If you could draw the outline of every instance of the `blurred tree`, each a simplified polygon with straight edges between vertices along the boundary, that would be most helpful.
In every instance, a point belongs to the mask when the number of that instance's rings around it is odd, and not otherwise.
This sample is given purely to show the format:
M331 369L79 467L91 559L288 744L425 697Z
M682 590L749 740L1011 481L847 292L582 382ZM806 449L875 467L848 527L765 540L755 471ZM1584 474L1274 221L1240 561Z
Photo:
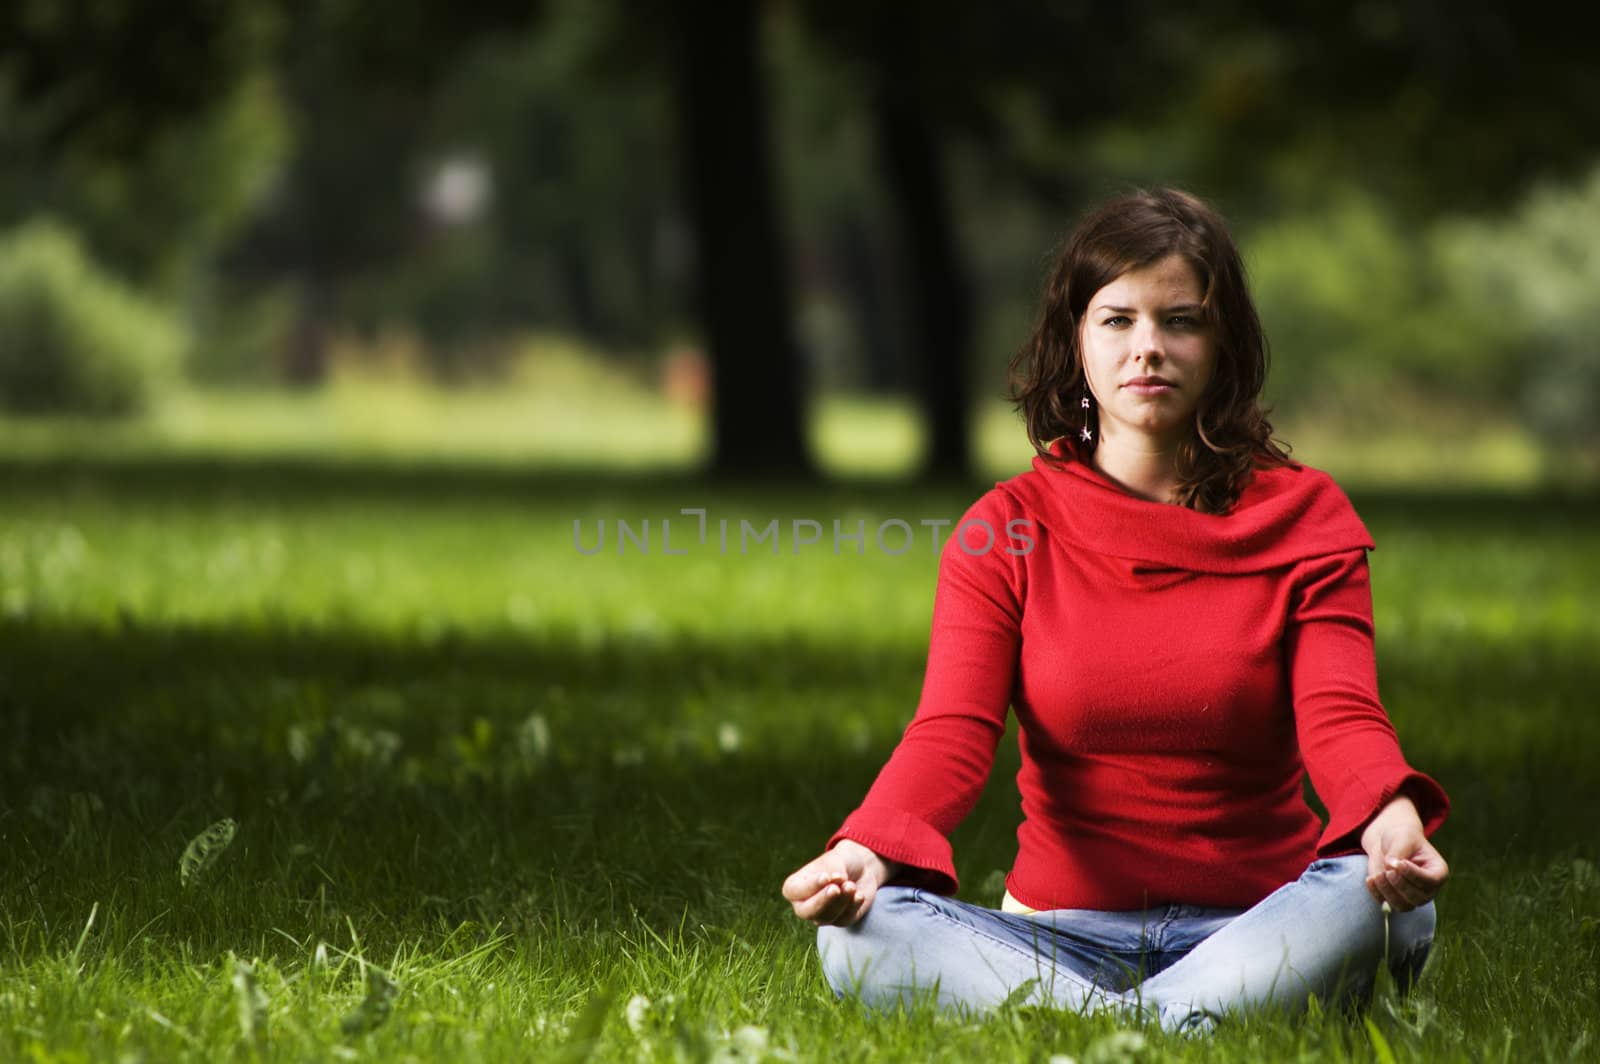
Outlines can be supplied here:
M1144 183L1178 181L1220 201L1242 223L1260 217L1259 205L1316 207L1336 180L1354 181L1414 216L1503 204L1535 172L1567 173L1589 157L1600 129L1600 71L1587 52L1595 15L1541 0L1506 11L1479 4L1445 10L1429 0L1310 7L1241 0L1189 9L1155 3L1098 6L1072 1L978 5L871 0L846 7L802 0L799 7L810 31L861 76L877 118L881 170L895 208L911 275L908 325L923 368L922 392L932 434L930 469L953 473L965 462L966 355L971 320L968 268L947 213L950 199L941 146L955 141L974 152L983 170L1047 203L1101 195L1096 176L1109 170Z
M553 323L583 335L607 353L659 346L677 326L679 278L688 272L672 253L671 232L679 220L673 171L672 101L664 56L638 63L629 56L622 12L614 5L584 0L552 0L537 34L504 38L477 52L446 85L435 109L431 139L438 151L479 153L493 176L494 191L478 224L441 227L431 237L430 251L458 243L482 244L470 281L483 291L482 324L491 329L518 328L530 322ZM470 322L439 320L429 331L432 337L470 329ZM444 307L433 312L424 318L450 318Z
M728 474L807 474L811 468L804 435L801 366L793 329L784 243L776 211L768 125L768 102L759 62L759 31L764 5L757 0L676 0L672 7L680 139L684 152L685 184L695 236L700 313L714 374L713 417L714 470Z
M1254 294L1275 351L1289 356L1275 359L1267 394L1280 413L1337 412L1339 422L1357 429L1377 428L1396 417L1396 409L1426 396L1435 408L1503 392L1517 382L1507 378L1509 342L1507 307L1482 298L1469 284L1477 275L1471 264L1440 252L1439 228L1411 224L1366 189L1329 184L1323 209L1300 212L1254 228L1246 244Z
M0 10L0 227L44 214L65 220L89 241L94 259L166 297L195 302L205 267L257 203L286 143L283 108L261 66L277 28L267 5L223 2L173 19L160 18L161 9L127 0L91 6L23 1Z
M1593 61L1593 40L1600 21L1594 9L1550 0L1526 0L1513 6L1474 2L1445 5L1432 0L1373 0L1341 5L1287 5L1261 0L1226 0L1197 8L1189 18L1187 74L1172 94L1169 129L1183 130L1192 173L1202 181L1227 187L1242 204L1262 199L1303 207L1317 203L1330 179L1356 181L1412 216L1500 208L1521 193L1531 176L1570 177L1586 167L1600 133L1600 66Z
M142 156L160 130L189 119L232 91L242 76L257 69L273 42L278 27L276 6L264 0L214 0L168 3L151 0L101 0L97 3L15 0L0 7L0 81L31 137L47 154L73 150L115 161Z
M1447 224L1435 238L1442 256L1463 288L1459 300L1484 309L1479 314L1492 321L1511 357L1502 360L1504 382L1499 394L1519 406L1524 420L1543 440L1551 473L1562 474L1600 456L1600 299L1600 167L1594 167L1583 180L1567 185L1540 183L1512 210L1497 218Z
M298 322L283 365L286 380L303 385L315 384L325 376L328 335L340 293L365 272L393 262L422 239L418 200L419 168L430 109L442 80L475 49L501 31L523 31L542 15L543 4L505 1L443 7L420 0L398 0L379 9L345 0L281 0L285 28L280 73L296 119L295 152L274 199L235 254L234 267L247 272L293 275L300 294Z
M1171 80L1163 25L1140 2L1093 10L1081 2L1043 3L1009 0L982 6L947 0L915 4L900 0L871 0L846 7L807 0L799 5L808 28L835 57L857 71L872 114L878 164L900 236L908 293L904 326L916 355L920 394L930 438L923 471L932 476L966 476L971 471L972 345L975 323L973 283L958 228L946 158L946 143L954 139L976 149L990 168L1053 199L1079 192L1088 175L1084 165L1042 164L1038 146L1028 137L1016 137L1018 107L1044 114L1050 141L1068 152L1106 120L1133 121L1162 97L1158 86ZM1098 46L1101 41L1117 41L1115 49Z
M36 219L0 240L0 408L27 413L127 414L143 410L174 378L188 338L180 320L168 307L142 298L139 293L100 272L84 254L74 233L50 221Z
M88 200L103 216L161 219L160 211L142 212L147 199L201 200L200 217L214 211L218 181L194 181L194 169L172 173L173 137L220 98L232 98L275 57L293 121L293 156L270 204L233 254L233 265L257 276L292 274L300 288L299 324L284 367L290 381L314 384L324 373L326 333L338 290L364 269L390 261L416 238L415 175L419 136L433 89L473 46L500 30L525 28L538 17L542 4L506 0L446 8L416 0L386 4L381 12L347 0L183 0L159 5L123 0L88 5L26 0L0 8L0 115L15 113L40 157L82 160L71 165L93 172ZM180 245L170 230L159 235L162 246ZM197 196L170 195L197 188Z
M228 92L188 117L177 117L150 130L139 150L122 156L103 153L93 141L53 146L18 129L28 122L0 124L0 227L45 214L64 220L87 239L95 259L130 281L193 307L204 300L209 266L262 200L287 147L286 113L269 80L258 72L240 80Z

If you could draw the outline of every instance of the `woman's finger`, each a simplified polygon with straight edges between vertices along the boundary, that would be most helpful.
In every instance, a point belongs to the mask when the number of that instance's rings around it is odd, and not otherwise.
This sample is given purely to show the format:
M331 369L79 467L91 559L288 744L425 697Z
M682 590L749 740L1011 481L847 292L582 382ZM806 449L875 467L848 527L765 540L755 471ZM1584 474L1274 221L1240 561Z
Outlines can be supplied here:
M855 899L846 892L831 895L811 921L818 925L848 925L852 920L852 913L855 906Z
M1408 910L1426 903L1430 899L1427 891L1412 884L1397 872L1391 870L1388 874L1390 884L1395 894L1399 896L1405 904Z
M861 919L870 901L871 893L857 884L846 883L832 905L825 910L817 922L849 927Z
M1432 897L1427 891L1417 888L1401 877L1391 869L1381 877L1380 890L1394 911L1407 912L1425 903Z
M821 885L818 881L813 869L808 866L791 873L784 881L781 888L782 897L792 902L799 902L814 895Z
M1388 904L1392 910L1400 912L1409 911L1417 904L1402 889L1393 876L1393 871L1383 870L1370 877L1368 883L1369 891L1375 894L1381 902Z
M796 916L806 920L826 922L828 914L841 896L841 887L831 883L815 893L804 898L792 901L792 906Z
M1390 866L1390 870L1398 874L1404 882L1416 889L1431 894L1442 884L1442 877L1410 860L1398 859Z
M792 902L803 900L812 896L826 887L830 883L843 882L844 874L841 870L829 868L820 861L814 861L791 874L785 881L782 888L783 897Z
M1379 877L1378 889L1384 903L1388 905L1393 912L1409 912L1414 906L1408 901L1387 881L1386 877Z

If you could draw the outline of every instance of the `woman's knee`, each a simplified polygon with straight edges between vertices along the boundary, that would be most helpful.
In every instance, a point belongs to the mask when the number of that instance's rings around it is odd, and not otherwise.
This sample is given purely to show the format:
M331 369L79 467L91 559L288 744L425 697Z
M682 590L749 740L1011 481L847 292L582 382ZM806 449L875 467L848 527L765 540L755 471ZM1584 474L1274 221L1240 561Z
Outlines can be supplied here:
M1389 919L1389 939L1388 962L1391 974L1402 992L1409 989L1420 977L1431 950L1436 927L1437 917L1434 902L1429 903L1404 913L1391 913Z
M1317 862L1320 874L1338 882L1340 889L1348 893L1361 907L1372 906L1382 927L1388 967L1396 982L1404 989L1410 986L1419 976L1429 954L1436 927L1436 910L1432 901L1406 912L1383 912L1382 904L1374 900L1366 888L1367 858L1363 853Z
M1369 899L1372 895L1367 891L1365 883L1369 859L1362 853L1314 860L1303 874L1302 879L1309 877L1337 884L1340 889L1353 893L1358 890Z
M869 988L889 977L898 967L900 958L909 954L916 920L923 903L912 888L890 886L880 888L863 918L849 927L826 925L818 928L818 949L825 977L836 994L870 997Z

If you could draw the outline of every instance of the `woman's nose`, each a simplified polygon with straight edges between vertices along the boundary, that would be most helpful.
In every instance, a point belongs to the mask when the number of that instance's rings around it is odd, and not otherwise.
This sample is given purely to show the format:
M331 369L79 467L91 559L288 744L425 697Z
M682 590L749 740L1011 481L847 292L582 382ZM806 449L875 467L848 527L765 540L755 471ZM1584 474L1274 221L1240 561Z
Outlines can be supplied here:
M1132 336L1132 355L1137 360L1150 361L1159 359L1164 356L1159 332L1148 326L1143 326Z

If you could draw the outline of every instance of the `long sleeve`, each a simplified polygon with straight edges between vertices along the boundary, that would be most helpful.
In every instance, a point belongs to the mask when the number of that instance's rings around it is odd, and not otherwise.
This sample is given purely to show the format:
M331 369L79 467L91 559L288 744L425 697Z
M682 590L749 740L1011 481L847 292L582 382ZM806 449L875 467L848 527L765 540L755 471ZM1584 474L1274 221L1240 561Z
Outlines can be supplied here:
M1285 641L1298 741L1312 784L1330 816L1316 847L1319 857L1360 851L1359 835L1371 818L1402 790L1414 801L1429 836L1442 824L1450 807L1444 791L1432 778L1411 768L1403 758L1395 732L1378 698L1369 571L1364 550L1350 550L1305 560L1296 567Z
M986 782L1004 726L1018 663L1024 572L1020 553L1029 544L1008 534L1008 514L1004 496L992 491L972 506L942 548L924 683L914 718L859 808L852 812L828 845L846 837L909 867L915 880L942 893L954 893L958 885L947 836L971 809ZM1026 536L1026 528L1012 525L1011 531Z

